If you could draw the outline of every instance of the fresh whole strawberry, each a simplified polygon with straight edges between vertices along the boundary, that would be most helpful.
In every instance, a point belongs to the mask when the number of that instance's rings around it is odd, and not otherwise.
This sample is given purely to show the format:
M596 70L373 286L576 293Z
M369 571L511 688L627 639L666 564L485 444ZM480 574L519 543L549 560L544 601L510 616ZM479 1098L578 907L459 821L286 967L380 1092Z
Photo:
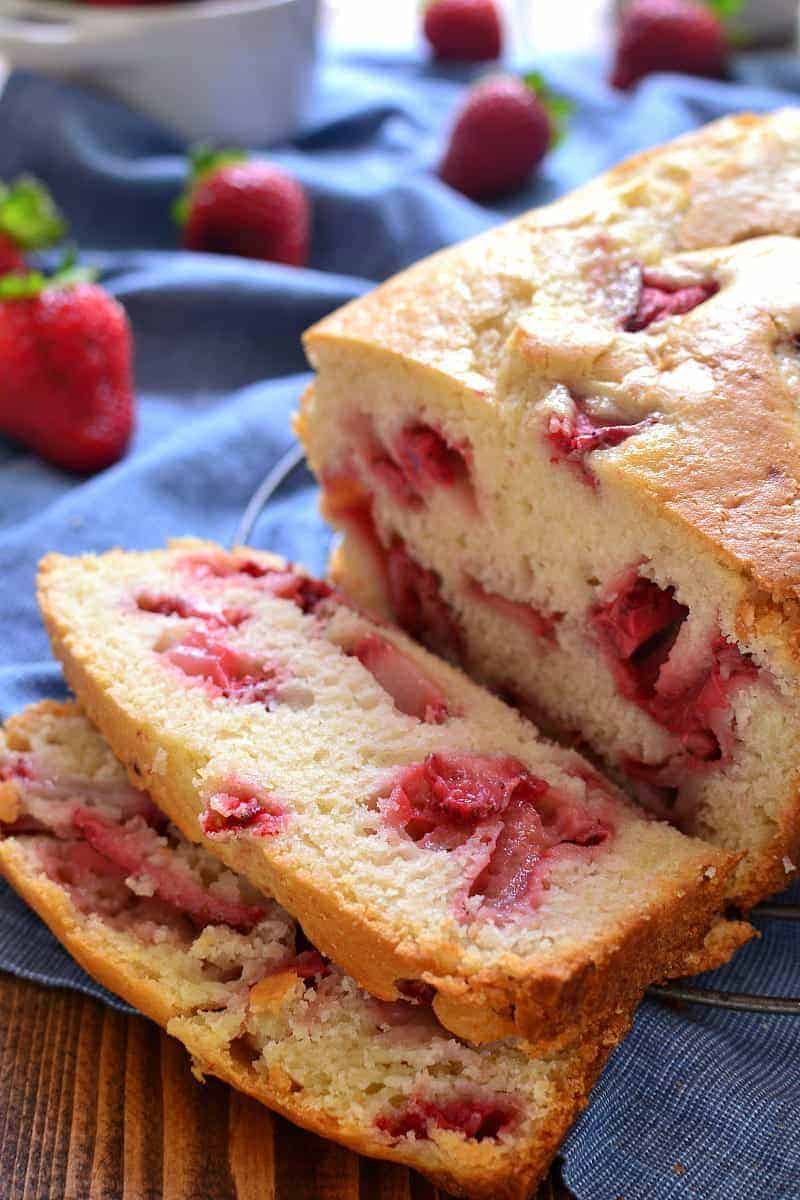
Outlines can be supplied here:
M28 176L19 178L9 185L0 183L0 276L13 272L22 272L26 270L24 252L46 247L61 239L65 231L65 224L46 189L36 180Z
M502 32L500 19L495 0L431 0L424 12L423 31L437 58L442 60L483 61L497 59L500 55L502 47Z
M122 455L132 432L134 405L131 361L132 341L127 317L121 305L103 289L72 271L47 279L36 271L26 275L9 275L0 281L0 431L22 442L46 460L69 471L92 472L107 467Z
M238 151L211 152L200 147L192 156L192 174L186 190L175 205L174 214L183 231L183 243L187 248L212 253L234 255L297 266L305 265L309 254L310 212L307 197L301 184L281 168L264 160L250 159Z
M509 76L495 76L478 83L470 92L457 117L439 173L444 182L469 197L480 198L507 192L521 185L539 164L554 141L558 139L569 106L566 101L549 95L538 76L529 76L525 80Z
M611 78L612 86L621 89L628 89L644 76L657 71L679 72L699 76L719 77L724 74L728 53L728 38L719 17L708 7L693 0L634 0L623 10Z

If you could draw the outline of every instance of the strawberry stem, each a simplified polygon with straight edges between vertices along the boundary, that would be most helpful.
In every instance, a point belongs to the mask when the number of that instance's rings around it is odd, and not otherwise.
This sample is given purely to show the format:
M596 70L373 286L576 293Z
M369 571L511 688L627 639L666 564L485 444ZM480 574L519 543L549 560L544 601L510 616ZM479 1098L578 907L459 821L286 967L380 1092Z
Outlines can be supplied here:
M0 183L0 231L6 235L21 249L26 251L40 249L61 240L66 230L66 223L47 189L33 177L22 176L9 185Z
M523 82L539 99L546 111L550 120L551 130L551 148L559 144L566 135L570 119L575 107L572 101L552 91L543 76L538 72L529 72L523 78Z
M44 291L69 288L81 283L94 282L97 277L97 271L88 267L80 267L76 265L76 253L74 247L70 247L65 253L62 263L52 275L48 276L38 270L32 270L25 273L12 273L0 277L0 301L8 301L34 299L41 295Z
M705 5L724 23L739 15L743 6L743 0L704 0Z
M192 148L189 155L190 168L185 187L172 206L172 217L177 225L183 226L188 218L193 189L201 179L229 164L248 160L248 155L244 150L234 147L222 149L216 149L206 144L201 144Z

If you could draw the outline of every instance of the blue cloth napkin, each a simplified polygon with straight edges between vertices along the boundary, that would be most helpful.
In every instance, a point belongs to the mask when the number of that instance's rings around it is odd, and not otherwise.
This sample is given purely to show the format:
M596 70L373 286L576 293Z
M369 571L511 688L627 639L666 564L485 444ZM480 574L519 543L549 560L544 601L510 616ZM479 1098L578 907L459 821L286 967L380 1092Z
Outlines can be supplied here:
M33 585L37 559L53 547L67 553L159 545L169 536L192 533L227 541L258 482L292 440L287 423L307 376L298 336L311 322L413 260L579 184L618 159L727 112L748 108L763 111L790 102L800 88L800 66L792 59L743 59L734 82L720 83L665 76L648 79L629 97L608 90L599 62L569 59L539 63L551 84L577 104L570 132L528 188L503 204L481 208L444 187L431 171L440 151L442 130L471 73L380 55L325 64L311 117L296 140L273 154L307 184L314 207L312 263L307 271L177 251L168 209L183 180L182 145L142 118L91 95L21 74L12 76L0 103L0 179L30 170L50 184L84 249L130 314L135 333L140 418L132 450L120 464L93 479L75 479L48 467L17 447L0 442L0 574L4 580L0 650L0 706L3 716L38 698L65 692L35 609ZM585 1113L564 1146L565 1179L579 1200L794 1200L800 1198L800 1021L644 1002L629 1038L614 1055ZM85 976L7 888L0 891L0 967L48 984L74 987L122 1006ZM317 515L312 481L301 470L263 515L255 541L323 570L329 536ZM766 925L764 941L748 948L714 980L728 988L800 995L797 929L783 922Z

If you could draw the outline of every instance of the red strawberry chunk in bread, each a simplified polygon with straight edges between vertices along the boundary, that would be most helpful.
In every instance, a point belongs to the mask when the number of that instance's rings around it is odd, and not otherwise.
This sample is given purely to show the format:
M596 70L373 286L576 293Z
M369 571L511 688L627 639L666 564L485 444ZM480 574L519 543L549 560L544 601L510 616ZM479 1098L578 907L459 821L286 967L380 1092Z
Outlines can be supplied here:
M469 482L468 448L456 447L449 444L439 432L429 425L422 423L415 423L404 428L395 440L394 452L407 480L417 493L422 495L433 486L451 487L460 482Z
M441 595L439 577L435 572L424 568L410 556L403 542L396 538L386 556L387 580L391 605L397 622L413 637L450 660L458 661L462 655L463 639L455 614Z
M405 654L387 640L375 634L367 634L360 639L349 653L355 656L392 698L397 709L401 712L430 724L441 724L449 717L447 699L436 684Z
M401 468L381 446L377 444L362 456L370 474L376 482L390 493L395 502L401 506L413 509L421 509L423 502L421 495L414 489Z
M730 713L731 697L737 688L755 679L759 670L749 657L719 634L712 639L706 660L698 662L689 673L673 668L671 654L690 611L675 599L674 590L642 577L635 567L623 575L608 591L605 599L591 608L590 620L612 670L619 691L682 742L681 770L688 771L702 769L705 765L721 761L729 754L733 744ZM671 786L679 780L674 763L668 779L661 766L659 782Z
M35 770L31 756L21 752L13 752L0 755L0 780L5 781L16 780L27 780L35 778Z
M452 446L441 433L424 422L413 422L403 427L390 444L378 436L369 418L360 415L355 422L355 436L359 446L358 459L364 471L389 491L395 501L401 506L416 509L422 507L428 494L435 488L452 488L459 484L469 486L470 476L468 461L470 450L468 446Z
M279 568L251 559L242 558L222 553L198 553L185 556L181 564L184 570L197 581L226 580L240 575L252 580L258 580L260 589L268 592L277 598L290 600L305 613L312 613L321 601L332 595L333 589L326 582L314 578L290 566Z
M159 653L187 676L203 680L210 694L227 698L240 703L261 703L269 706L278 699L281 688L289 679L288 669L278 664L262 663L232 648L217 633L202 629L191 630L180 642Z
M533 806L516 799L506 811L502 825L486 858L486 863L473 880L468 891L469 896L481 895L489 906L499 911L511 909L525 899L533 875L546 851L552 848L539 814Z
M637 332L645 329L650 325L667 317L685 314L711 297L719 290L719 285L713 281L680 287L673 285L653 273L645 271L642 275L642 284L635 313L626 322L624 327L627 332Z
M622 576L612 588L607 599L592 609L592 622L609 654L618 687L623 695L638 702L653 689L661 667L667 659L689 610L674 598L674 588L663 589L633 568Z
M311 948L298 953L287 965L303 980L312 980L316 978L325 978L331 971L330 961L315 949Z
M659 418L654 414L636 423L598 425L587 412L579 400L572 396L570 412L564 413L552 413L547 417L546 436L551 448L551 463L565 462L579 473L583 481L591 487L597 487L597 479L585 460L591 452L613 448L651 425Z
M256 836L272 836L278 833L284 821L285 809L274 797L261 793L257 795L252 786L245 783L237 784L229 783L226 790L212 794L199 818L202 832L211 839L224 840L246 833Z
M679 737L690 759L694 764L718 761L727 758L734 743L729 714L731 698L736 689L758 678L758 669L751 659L736 646L719 635L711 643L709 661L701 665L695 677L663 681L663 671L657 682L649 708L654 718Z
M199 619L209 623L237 627L245 621L250 614L245 610L238 608L210 609L201 607L179 595L142 591L136 597L137 607L142 611L158 615L176 616L182 619Z
M492 607L503 616L516 622L526 628L536 637L552 643L556 642L556 627L564 614L558 613L550 614L530 604L511 600L498 593L488 591L474 578L468 577L467 586L472 595Z
M325 582L295 571L275 571L271 572L263 578L263 584L270 593L278 598L291 600L304 614L313 613L321 601L333 595L333 589Z
M93 807L100 805L106 814L113 814L118 819L141 817L153 828L166 828L167 820L146 793L118 781L108 781L61 773L54 778L31 753L17 752L0 755L0 781L17 784L16 790L24 806L15 822L1 822L6 833L47 832L61 839L72 836L72 815L77 806Z
M487 1098L455 1099L441 1103L414 1096L404 1108L381 1114L375 1120L375 1126L394 1140L412 1134L419 1140L429 1139L432 1128L452 1130L472 1140L494 1139L515 1120L517 1113L513 1105L505 1099Z
M335 472L327 471L322 474L322 492L321 507L324 515L332 522L346 529L368 549L374 562L374 569L383 581L386 574L385 552L377 531L373 513L373 496L365 487L355 467L351 463Z
M555 861L553 852L566 848L570 854L599 848L613 833L609 818L595 815L579 802L556 793L545 781L531 774L522 762L509 756L478 755L467 753L436 754L401 770L379 807L389 826L401 829L424 850L461 852L466 878L455 908L462 920L474 915L466 901L473 896L483 897L481 911L498 919L521 905L535 903L549 864Z
M159 899L184 913L198 926L209 924L226 924L247 933L263 916L263 909L214 895L198 883L187 868L167 851L163 839L140 818L134 818L122 824L107 820L98 813L79 807L73 814L73 827L95 852L127 875L145 882Z
M456 820L476 821L505 812L512 796L522 791L527 799L543 794L549 786L543 781L531 775L522 763L510 757L439 753L430 755L419 769L412 768L403 781L404 789L412 794L414 807L425 806L434 812Z

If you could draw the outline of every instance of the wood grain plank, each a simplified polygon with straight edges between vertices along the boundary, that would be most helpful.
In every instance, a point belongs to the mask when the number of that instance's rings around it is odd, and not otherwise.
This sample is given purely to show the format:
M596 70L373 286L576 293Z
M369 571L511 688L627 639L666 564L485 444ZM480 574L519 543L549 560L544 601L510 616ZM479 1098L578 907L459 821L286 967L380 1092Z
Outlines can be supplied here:
M68 1156L64 1200L86 1200L94 1155L94 1141L97 1117L97 1096L102 1028L102 1015L99 1007L83 996L80 1001L81 1009L74 1067L75 1073Z
M3 990L0 1017L2 1024L3 1045L0 1054L0 1077L3 1081L2 1108L0 1115L0 1178L5 1186L9 1179L15 1157L18 1132L14 1118L14 1112L16 1100L13 1076L13 1067L15 1050L20 1041L18 1008L22 1003L22 991L15 987Z
M96 1099L97 1109L89 1194L89 1200L115 1200L123 1192L123 1170L124 1090L127 1019L122 1013L106 1008L102 1016Z
M397 1164L380 1162L376 1160L362 1159L360 1163L360 1200L411 1200L411 1174L408 1169Z
M446 1194L435 1187L427 1180L415 1173L412 1173L411 1180L411 1186L412 1200L447 1200Z
M52 1161L56 1127L56 1116L64 1073L58 1060L58 1053L64 1042L64 1029L67 1019L66 1006L45 1004L46 1022L42 1046L52 1048L53 1052L42 1055L43 1068L40 1076L31 1139L31 1149L24 1193L26 1200L35 1200L39 1196L47 1193L49 1171L47 1164Z
M58 1067L56 1085L53 1090L51 1100L54 1111L52 1117L54 1128L53 1152L48 1161L43 1158L40 1170L40 1179L48 1181L41 1194L54 1197L65 1195L69 1162L69 1153L71 1129L71 1115L74 1104L77 1048L84 1003L76 993L56 993L55 1005L63 1015L63 1021L59 1028L60 1034L57 1046L43 1048L44 1052L51 1052Z
M28 1169L33 1166L32 1157L35 1153L35 1142L36 1112L40 1081L45 1070L46 1056L28 1054L22 1041L17 1049L14 1067L17 1094L21 1101L18 1114L20 1129L26 1130L26 1137L19 1137L11 1179L11 1190L25 1200L31 1195L27 1184ZM34 994L28 1018L32 1022L30 1037L35 1046L43 1045L48 1011L45 999L41 994Z
M143 1019L130 1018L127 1024L125 1067L125 1091L122 1200L161 1200L163 1193L163 1112L161 1077L160 1032L154 1024Z
M210 1079L202 1086L192 1077L188 1055L178 1042L164 1034L160 1038L163 1099L163 1200L236 1200L235 1187L228 1168L227 1136L229 1090L217 1081Z
M280 1118L276 1118L276 1145L281 1149L276 1161L276 1200L359 1200L359 1165L357 1156L343 1148L303 1131Z
M251 1098L231 1091L229 1110L229 1154L230 1168L237 1200L275 1200L275 1171L274 1118L270 1112Z

